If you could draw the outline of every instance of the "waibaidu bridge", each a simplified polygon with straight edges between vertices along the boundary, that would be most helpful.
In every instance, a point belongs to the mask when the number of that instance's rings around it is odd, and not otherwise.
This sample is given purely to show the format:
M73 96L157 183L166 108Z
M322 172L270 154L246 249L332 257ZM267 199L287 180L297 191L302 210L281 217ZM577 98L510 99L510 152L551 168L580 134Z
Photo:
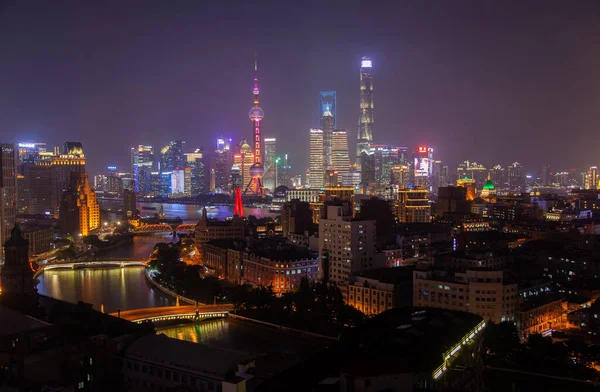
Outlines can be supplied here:
M189 234L194 233L196 224L188 224L172 225L165 223L156 223L154 224L144 224L132 230L133 234L142 234L165 233L180 233Z

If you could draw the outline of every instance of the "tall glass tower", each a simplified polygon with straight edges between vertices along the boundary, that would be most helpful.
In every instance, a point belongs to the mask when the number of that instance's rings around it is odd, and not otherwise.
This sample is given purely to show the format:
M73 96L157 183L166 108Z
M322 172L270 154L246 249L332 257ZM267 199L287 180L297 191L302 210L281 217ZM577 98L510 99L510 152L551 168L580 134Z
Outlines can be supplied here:
M319 113L321 122L321 128L325 127L322 122L323 121L322 117L325 112L329 111L333 117L333 128L335 129L337 125L336 106L336 91L320 91L320 109Z
M358 169L360 166L360 156L362 151L368 151L372 142L372 137L374 121L373 91L372 74L372 60L368 57L362 57L361 61L360 76L360 112L358 128L357 147L357 155L356 153Z

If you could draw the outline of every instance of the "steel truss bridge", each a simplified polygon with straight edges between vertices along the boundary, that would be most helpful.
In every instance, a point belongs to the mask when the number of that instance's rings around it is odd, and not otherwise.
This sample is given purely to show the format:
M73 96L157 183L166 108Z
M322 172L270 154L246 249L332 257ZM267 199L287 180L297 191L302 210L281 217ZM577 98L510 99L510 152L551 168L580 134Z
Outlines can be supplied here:
M157 223L153 224L145 224L137 228L133 229L133 233L143 234L152 233L182 233L189 234L194 233L196 224L181 224L176 226L165 223Z

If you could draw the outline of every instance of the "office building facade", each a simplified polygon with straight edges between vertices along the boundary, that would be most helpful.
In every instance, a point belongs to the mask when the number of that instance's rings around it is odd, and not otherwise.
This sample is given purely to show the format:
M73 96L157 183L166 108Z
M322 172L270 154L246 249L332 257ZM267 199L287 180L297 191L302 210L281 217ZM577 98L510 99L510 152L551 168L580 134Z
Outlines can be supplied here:
M323 130L319 129L310 129L309 142L310 147L309 164L309 186L312 188L322 188L324 185L324 159L323 155L324 151L323 144L324 143L323 136Z
M0 258L4 259L4 244L10 237L11 231L15 225L16 219L17 188L16 159L17 159L15 145L10 143L2 143L0 145L1 153L0 162L1 166L0 171Z

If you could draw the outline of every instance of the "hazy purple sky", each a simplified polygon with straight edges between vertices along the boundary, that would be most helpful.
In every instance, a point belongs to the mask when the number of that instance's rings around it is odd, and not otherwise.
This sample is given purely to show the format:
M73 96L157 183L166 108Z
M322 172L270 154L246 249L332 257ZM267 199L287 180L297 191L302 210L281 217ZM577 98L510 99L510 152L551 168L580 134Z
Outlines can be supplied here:
M490 165L521 160L531 172L547 162L554 170L600 163L600 4L596 1L446 1L253 1L54 1L0 0L0 141L47 141L51 146L67 140L82 141L92 174L112 163L128 171L130 146L137 144L165 145L170 139L185 139L190 150L196 147L212 148L216 136L251 137L251 123L246 114L252 103L252 64L255 51L259 54L261 105L265 112L263 135L277 137L279 153L289 152L293 169L302 171L308 163L308 129L317 125L319 90L336 90L338 95L338 127L349 130L352 152L357 130L358 108L358 68L361 55L373 56L375 99L375 141L415 148L420 142L435 147L436 157L453 165L466 158Z

